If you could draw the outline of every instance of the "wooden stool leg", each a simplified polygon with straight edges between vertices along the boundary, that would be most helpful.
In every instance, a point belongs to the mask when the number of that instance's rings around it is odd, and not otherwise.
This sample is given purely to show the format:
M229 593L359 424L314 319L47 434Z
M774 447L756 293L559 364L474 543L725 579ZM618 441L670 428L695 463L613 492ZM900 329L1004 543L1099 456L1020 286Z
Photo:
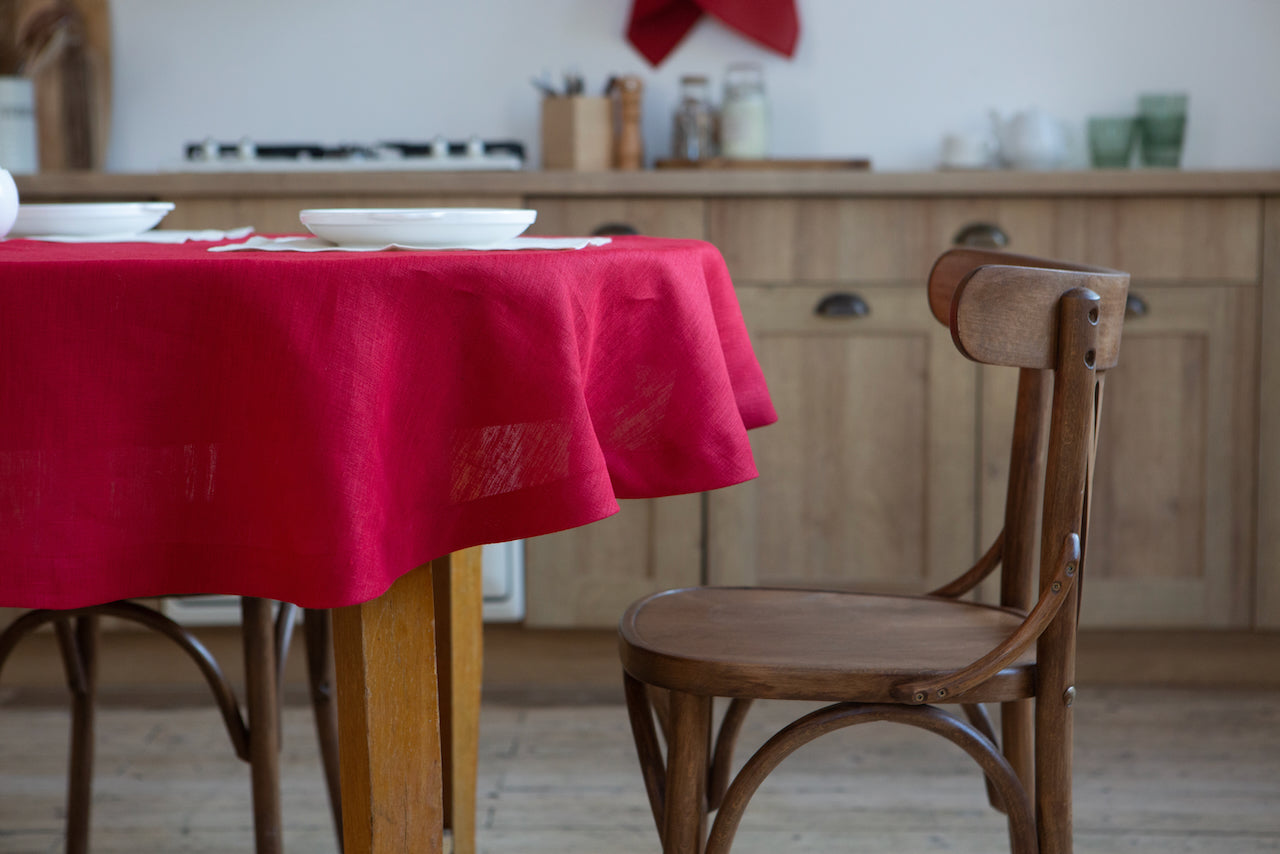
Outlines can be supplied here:
M73 636L68 621L59 623L59 639L68 668L69 683L72 693L72 721L67 803L67 854L86 854L89 850L89 834L92 794L95 732L95 710L97 675L97 639L98 617L90 615L76 618Z
M671 691L670 696L670 725L667 768L667 785L664 810L663 854L699 854L703 849L707 812L706 799L712 717L712 698Z
M332 816L335 828L338 852L343 850L343 839L339 769L337 705L334 694L335 679L332 640L332 617L330 611L321 609L306 609L303 624L311 701Z
M451 830L454 854L474 854L476 847L475 833L479 722L481 694L483 646L483 596L480 547L454 554L448 573L440 572L434 576L438 685L440 704L445 826Z
M271 601L243 596L241 601L246 683L246 702L248 713L249 746L256 854L280 854L283 850L281 827L279 750L280 745L278 685L275 656L275 635Z

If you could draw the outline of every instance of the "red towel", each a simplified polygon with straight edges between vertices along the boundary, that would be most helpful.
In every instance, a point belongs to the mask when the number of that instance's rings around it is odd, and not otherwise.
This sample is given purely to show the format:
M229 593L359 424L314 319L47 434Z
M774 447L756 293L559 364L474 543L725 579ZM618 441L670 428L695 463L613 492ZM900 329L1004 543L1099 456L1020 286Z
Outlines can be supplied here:
M799 32L799 23L795 0L634 0L627 35L635 47L656 67L685 36L705 11L725 24L770 49L789 57L793 55Z

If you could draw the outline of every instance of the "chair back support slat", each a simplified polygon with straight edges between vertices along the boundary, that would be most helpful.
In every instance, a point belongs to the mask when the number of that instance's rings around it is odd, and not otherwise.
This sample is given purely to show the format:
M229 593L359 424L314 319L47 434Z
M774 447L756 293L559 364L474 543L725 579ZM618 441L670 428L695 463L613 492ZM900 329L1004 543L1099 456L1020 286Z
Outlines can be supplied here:
M1044 371L1023 368L1019 374L1008 475L1004 521L1004 550L1001 571L1001 605L1028 611L1038 594L1035 583L1039 534L1039 508L1044 487L1044 456L1046 449L1052 392L1052 377Z

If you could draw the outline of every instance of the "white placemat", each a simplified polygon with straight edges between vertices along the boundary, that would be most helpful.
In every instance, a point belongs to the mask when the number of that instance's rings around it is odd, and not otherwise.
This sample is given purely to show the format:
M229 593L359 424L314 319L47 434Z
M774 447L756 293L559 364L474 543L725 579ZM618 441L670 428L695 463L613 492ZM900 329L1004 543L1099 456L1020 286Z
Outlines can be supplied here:
M46 235L9 238L65 243L124 243L129 242L144 243L177 244L188 242L213 242L230 239L242 239L254 233L254 227L242 227L229 230L172 230L156 229L140 233L123 234L77 235Z
M483 245L419 246L403 244L390 244L378 246L340 246L315 237L295 236L272 238L256 235L244 242L211 247L208 251L217 252L251 250L272 251L321 252L328 251L364 252L390 250L456 250L461 249L482 251L536 249L580 249L590 246L601 246L612 242L609 237L579 237L559 238L537 237L517 237L499 244Z

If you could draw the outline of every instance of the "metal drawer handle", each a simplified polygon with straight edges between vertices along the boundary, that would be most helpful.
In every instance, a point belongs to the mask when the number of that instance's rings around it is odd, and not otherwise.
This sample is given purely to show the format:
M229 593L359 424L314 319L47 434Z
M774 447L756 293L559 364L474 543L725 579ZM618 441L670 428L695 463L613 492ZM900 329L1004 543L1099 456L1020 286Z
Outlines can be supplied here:
M1147 303L1140 295L1134 294L1128 294L1126 301L1125 314L1127 318L1140 318L1146 316L1149 312L1149 307Z
M817 305L814 310L818 316L827 317L864 317L870 313L870 307L864 299L856 294L844 292L837 292L825 296Z
M639 231L633 226L627 223L619 222L607 222L599 225L592 231L592 236L615 236L638 235Z
M1007 246L1010 241L1008 235L997 225L989 223L972 223L963 227L953 238L953 245L980 248L988 248L1001 249Z

